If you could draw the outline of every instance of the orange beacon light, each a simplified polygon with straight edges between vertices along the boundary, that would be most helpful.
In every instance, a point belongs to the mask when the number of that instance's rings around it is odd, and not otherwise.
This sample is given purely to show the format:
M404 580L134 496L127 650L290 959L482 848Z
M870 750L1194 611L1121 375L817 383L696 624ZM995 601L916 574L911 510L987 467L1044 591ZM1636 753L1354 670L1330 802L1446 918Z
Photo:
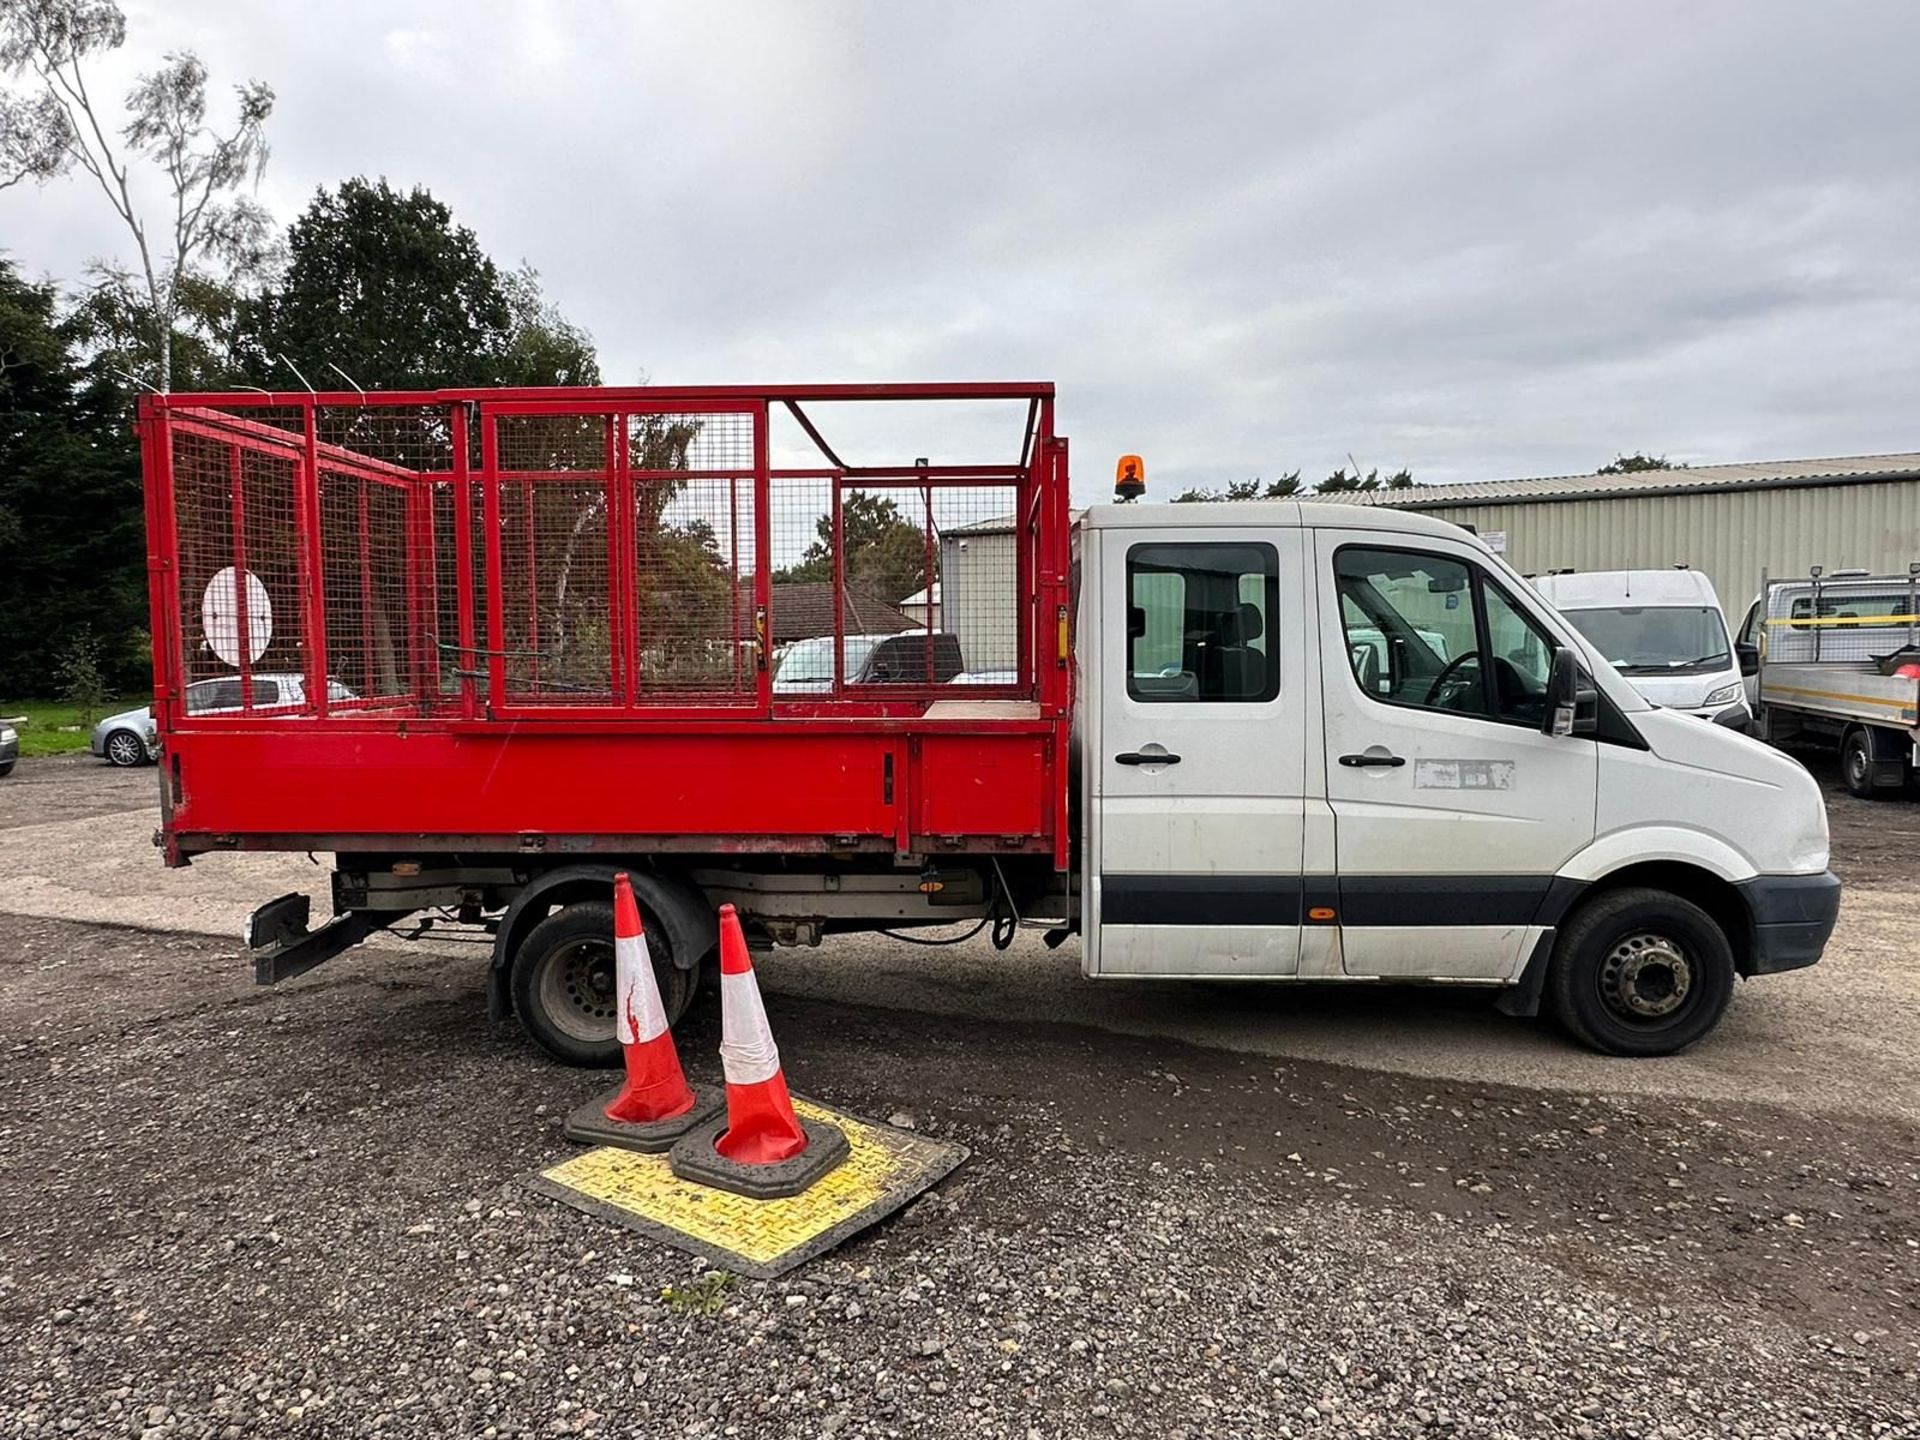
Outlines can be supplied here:
M1120 456L1116 470L1115 493L1119 502L1126 503L1139 499L1145 492L1145 470L1143 458L1136 454Z

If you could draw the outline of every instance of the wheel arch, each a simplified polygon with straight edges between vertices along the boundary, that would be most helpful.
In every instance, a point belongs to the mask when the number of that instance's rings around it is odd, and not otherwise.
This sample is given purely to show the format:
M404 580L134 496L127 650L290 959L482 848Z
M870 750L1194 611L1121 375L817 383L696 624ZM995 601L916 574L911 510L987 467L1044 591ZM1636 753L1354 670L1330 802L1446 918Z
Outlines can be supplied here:
M1736 969L1742 976L1750 974L1754 931L1749 905L1735 882L1701 864L1690 861L1663 858L1639 861L1623 865L1581 885L1555 922L1560 925L1575 908L1601 895L1626 888L1649 888L1682 898L1704 910L1722 931L1734 956Z
M572 864L543 872L524 885L509 906L496 932L489 975L488 1000L490 1017L498 1021L513 1015L510 979L512 961L527 933L554 908L581 899L610 899L613 877L623 870L628 873L640 908L663 927L674 967L691 971L718 943L717 918L699 888L683 877L664 875L639 866L608 861Z

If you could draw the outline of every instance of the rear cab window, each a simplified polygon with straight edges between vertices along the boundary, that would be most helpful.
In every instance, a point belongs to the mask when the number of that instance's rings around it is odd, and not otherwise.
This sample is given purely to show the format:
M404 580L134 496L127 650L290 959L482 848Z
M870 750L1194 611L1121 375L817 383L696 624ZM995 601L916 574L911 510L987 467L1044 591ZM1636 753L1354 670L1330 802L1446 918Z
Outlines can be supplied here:
M1127 551L1128 641L1127 693L1133 700L1151 703L1265 703L1279 694L1278 617L1278 554L1273 544L1192 542L1135 544Z

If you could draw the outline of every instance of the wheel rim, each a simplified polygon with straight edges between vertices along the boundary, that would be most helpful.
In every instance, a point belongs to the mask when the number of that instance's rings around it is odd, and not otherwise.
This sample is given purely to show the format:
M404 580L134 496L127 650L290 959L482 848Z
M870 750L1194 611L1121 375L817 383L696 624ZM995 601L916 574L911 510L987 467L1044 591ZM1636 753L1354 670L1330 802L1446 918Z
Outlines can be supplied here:
M1848 747L1847 764L1849 777L1857 787L1865 784L1868 777L1869 763L1864 747L1857 740Z
M124 731L117 732L109 738L107 745L109 756L116 764L127 766L136 765L141 757L139 743L134 737Z
M1615 1015L1640 1025L1668 1021L1684 1007L1694 987L1694 966L1686 951L1668 936L1643 931L1626 937L1611 950L1601 968L1600 985L1603 1000Z
M549 953L542 967L539 986L542 1008L558 1029L576 1041L595 1043L611 1039L615 1030L616 976L613 946L608 940L575 940Z

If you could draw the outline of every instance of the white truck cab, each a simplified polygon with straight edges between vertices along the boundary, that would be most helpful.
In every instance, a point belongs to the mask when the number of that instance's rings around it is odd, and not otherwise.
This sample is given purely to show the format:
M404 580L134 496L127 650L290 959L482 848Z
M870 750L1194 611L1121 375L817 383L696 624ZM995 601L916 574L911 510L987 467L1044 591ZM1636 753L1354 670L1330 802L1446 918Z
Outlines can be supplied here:
M1757 655L1732 643L1722 607L1709 577L1697 570L1676 568L1554 573L1534 577L1533 586L1650 702L1719 724L1746 731L1752 723L1744 676L1757 670Z
M1801 764L1733 730L1652 705L1573 627L1469 531L1418 514L1307 501L1096 506L1080 524L1076 725L1081 777L1081 928L1088 976L1414 980L1508 987L1507 1008L1529 1013L1544 998L1577 1038L1613 1054L1664 1054L1696 1041L1717 1023L1739 977L1808 965L1819 959L1838 910L1822 796Z

